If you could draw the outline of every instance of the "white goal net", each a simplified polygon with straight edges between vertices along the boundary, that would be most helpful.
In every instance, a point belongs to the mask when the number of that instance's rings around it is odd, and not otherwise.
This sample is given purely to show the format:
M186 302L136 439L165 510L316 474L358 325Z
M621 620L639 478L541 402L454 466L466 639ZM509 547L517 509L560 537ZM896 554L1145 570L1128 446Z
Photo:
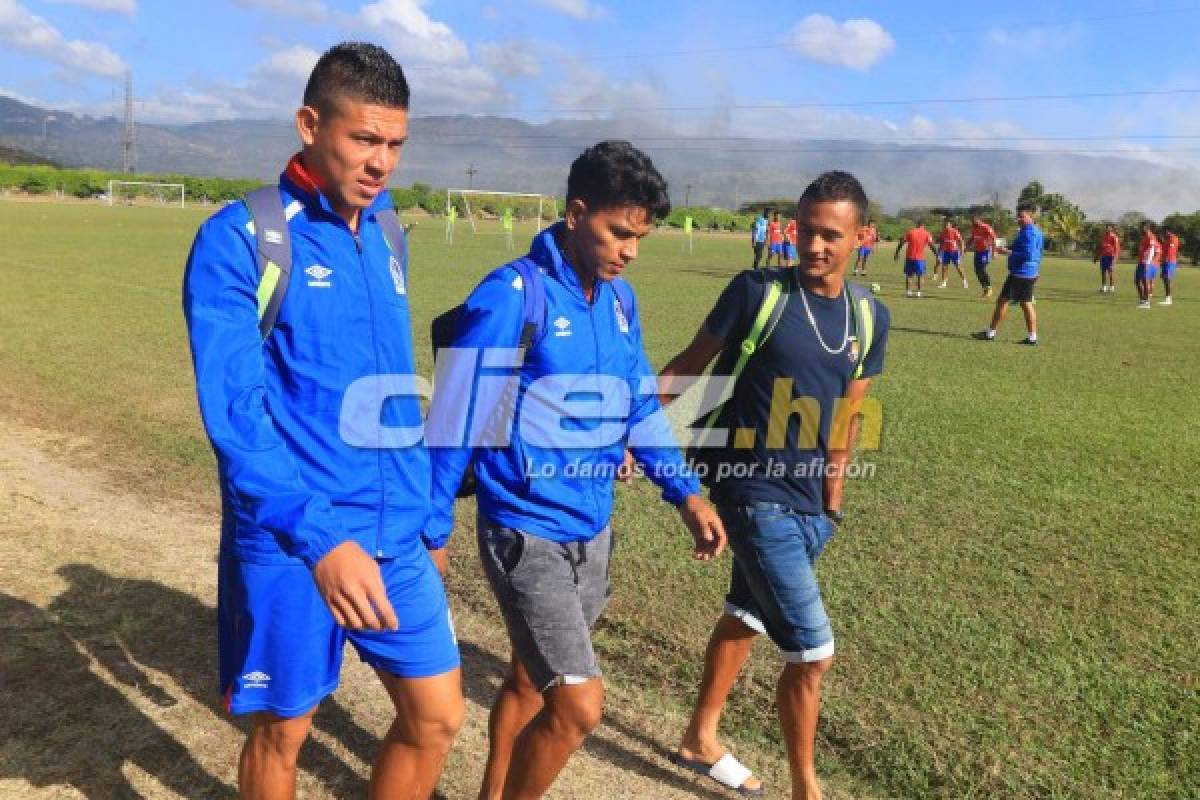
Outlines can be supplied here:
M108 186L108 205L157 205L185 207L185 188L183 184L136 181L122 181L110 180Z
M534 233L558 217L557 199L553 196L531 193L452 188L447 190L446 198L447 220L446 242L452 243L454 229L459 218L469 225L472 234L496 234L505 236L511 250L514 228L530 228Z

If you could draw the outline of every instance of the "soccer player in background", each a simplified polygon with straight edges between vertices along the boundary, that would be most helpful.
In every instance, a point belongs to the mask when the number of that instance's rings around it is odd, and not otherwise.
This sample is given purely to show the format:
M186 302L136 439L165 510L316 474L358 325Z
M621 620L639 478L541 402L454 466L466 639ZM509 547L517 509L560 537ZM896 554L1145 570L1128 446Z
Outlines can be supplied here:
M1009 248L995 247L997 252L1008 255L1008 266L1009 274L1000 292L989 328L971 334L974 338L986 341L994 341L997 332L1006 315L1009 303L1018 303L1024 315L1027 328L1027 336L1020 344L1037 345L1037 317L1033 299L1034 287L1039 275L1044 243L1043 235L1034 222L1035 208L1030 204L1020 204L1016 210L1020 229Z
M976 275L982 288L982 296L986 298L991 296L992 291L988 267L992 259L997 235L991 225L981 215L976 215L973 219L971 234L971 245L973 252L973 263Z
M764 208L752 223L751 230L751 243L754 256L753 261L753 268L758 270L766 247L768 222L768 209Z
M789 267L795 263L797 256L796 244L797 240L797 222L795 218L789 218L784 230L784 266Z
M1159 261L1161 257L1161 244L1154 229L1154 224L1146 219L1142 224L1142 236L1139 244L1137 265L1135 269L1135 281L1139 298L1138 309L1151 309L1150 299L1153 292L1153 285L1157 275Z
M868 261L879 238L878 231L874 220L870 220L862 233L857 251L855 264L853 270L853 275L861 275L866 276Z
M783 252L783 235L778 211L772 212L772 218L767 227L768 249L768 253L765 266L770 267L773 256L776 260L776 266L782 266Z
M1105 227L1105 231L1100 240L1095 259L1100 264L1102 285L1100 289L1100 293L1111 293L1115 292L1114 273L1114 265L1120 254L1120 240L1114 224L1108 223Z
M968 288L968 283L960 263L962 250L966 247L962 235L954 225L952 219L946 218L940 237L940 279L939 288L946 288L948 275L948 265L953 264L961 281L964 289ZM935 261L935 269L939 268Z
M933 238L922 221L915 227L909 230L898 243L892 260L897 260L902 248L906 249L904 269L907 297L921 297L922 284L925 271L924 251L928 248L937 263L938 253L933 244ZM916 285L915 292L912 287L914 280Z
M1168 306L1172 305L1172 283L1177 267L1179 250L1181 245L1180 239L1170 226L1164 226L1163 256L1162 261L1162 278L1165 296L1159 305Z

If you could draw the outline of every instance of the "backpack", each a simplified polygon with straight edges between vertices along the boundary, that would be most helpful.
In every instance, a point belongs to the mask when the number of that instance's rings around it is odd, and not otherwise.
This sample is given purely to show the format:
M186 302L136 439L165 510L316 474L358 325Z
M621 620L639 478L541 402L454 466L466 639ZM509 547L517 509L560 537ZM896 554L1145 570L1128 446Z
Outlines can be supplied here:
M704 434L712 429L734 394L738 380L752 356L761 349L774 331L795 288L790 275L787 280L774 279L768 283L754 320L736 351L724 349L713 372L720 376L728 368L729 380L725 382L718 403L701 419L696 420L690 427ZM867 287L847 281L844 288L850 295L850 305L853 322L852 338L860 342L857 363L851 379L861 377L864 363L873 340L876 299ZM700 460L708 448L688 447L688 461ZM732 367L726 366L732 360Z
M527 353L543 339L546 329L546 300L544 272L528 256L511 263L518 273L521 283L523 302L522 325L519 338L517 362L512 366L519 370L523 364ZM436 317L431 323L431 340L435 358L441 349L452 346L457 336L458 327L465 309L465 304L460 304ZM631 286L618 276L611 283L626 321L633 319L633 295ZM455 497L465 497L475 493L475 477L473 464L468 467Z
M292 264L292 257L287 217L278 186L268 185L249 192L243 200L250 214L255 235L259 281L257 291L259 331L264 341L275 326L282 303L288 288ZM405 230L393 209L383 209L375 215L390 251L393 255L391 268L397 271L398 285L406 286L407 244Z

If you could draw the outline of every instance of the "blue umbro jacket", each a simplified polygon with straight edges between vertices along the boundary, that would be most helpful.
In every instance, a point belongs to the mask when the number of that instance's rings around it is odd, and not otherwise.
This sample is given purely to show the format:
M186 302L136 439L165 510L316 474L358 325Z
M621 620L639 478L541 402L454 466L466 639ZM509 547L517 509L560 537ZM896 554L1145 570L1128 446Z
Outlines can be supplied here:
M421 419L417 397L390 397L379 418L385 425L416 427L418 444L394 448L365 446L344 435L356 422L343 416L343 400L348 388L358 380L381 375L411 375L415 372L404 265L396 264L374 215L391 204L386 191L362 214L357 237L314 187L303 188L291 168L279 180L294 254L290 283L274 329L263 342L258 331L256 246L249 213L243 203L230 204L205 222L197 234L186 268L183 303L192 349L200 411L217 458L223 509L222 554L259 563L303 563L311 567L337 545L351 538L376 557L418 557L429 508L429 457L419 438ZM364 418L379 410L367 402Z
M535 236L528 256L543 274L546 299L545 330L527 354L519 372L519 388L508 447L437 446L447 442L431 441L433 472L432 513L425 532L428 546L442 547L452 531L454 495L470 459L474 454L479 513L496 523L559 542L588 541L605 528L611 516L615 473L627 445L650 479L661 488L663 499L676 505L701 488L688 471L656 398L654 373L644 352L636 305L626 314L611 283L597 282L591 304L586 299L577 276L557 246L553 226ZM511 263L492 271L467 298L454 345L456 349L516 348L523 323L523 283ZM487 370L487 356L480 354L479 369L444 371L439 362L428 431L435 440L448 426L439 421L462 416L464 433L478 427L496 408L482 399L489 395L471 383ZM591 380L614 378L627 388L600 401ZM557 400L531 401L530 386L549 386L563 390ZM581 447L567 435L591 432L608 444ZM562 419L544 413L549 405L563 410ZM470 443L469 433L459 443Z

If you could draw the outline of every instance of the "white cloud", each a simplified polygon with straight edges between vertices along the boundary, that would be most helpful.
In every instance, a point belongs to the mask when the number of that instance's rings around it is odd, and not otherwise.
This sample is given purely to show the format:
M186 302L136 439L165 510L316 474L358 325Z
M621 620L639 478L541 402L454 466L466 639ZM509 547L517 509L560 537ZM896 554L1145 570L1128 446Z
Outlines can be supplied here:
M362 19L371 30L385 41L390 49L403 64L413 60L447 64L466 62L468 55L466 45L445 23L431 19L422 7L428 0L379 0L361 8Z
M882 26L870 19L850 19L841 24L828 16L820 14L810 14L798 22L787 38L787 43L802 56L816 62L865 71L881 60L895 48L895 40Z
M534 46L528 42L518 41L482 43L477 47L480 62L502 76L511 78L522 77L537 77L540 73L540 63L534 55Z
M15 0L0 0L0 42L72 70L107 77L116 77L122 75L126 68L125 62L104 44L79 40L69 40L56 28L43 18L32 13Z
M605 16L606 9L588 0L537 0L540 5L583 21L596 20Z
M1017 50L1024 52L1044 53L1060 55L1063 48L1081 42L1086 32L1082 24L1076 23L1068 26L1042 27L1033 26L1021 29L1006 29L995 27L988 29L983 39L990 45L1010 51Z
M252 80L279 78L286 80L297 80L303 86L320 56L318 52L308 47L300 45L293 45L276 51L253 69L251 74Z
M135 14L137 7L137 0L45 0L43 1L59 4L79 6L100 11L113 12L131 16Z
M664 96L660 88L647 80L615 80L599 70L584 64L576 59L568 57L564 59L564 81L550 93L553 103L567 110L587 111L593 109L603 109L614 116L620 116L624 111L636 110L649 113L638 113L638 118L657 123L662 114L652 112L663 104Z
M329 11L325 3L320 0L234 0L235 4L243 8L257 8L280 15L295 17L318 23L325 22L329 17Z

